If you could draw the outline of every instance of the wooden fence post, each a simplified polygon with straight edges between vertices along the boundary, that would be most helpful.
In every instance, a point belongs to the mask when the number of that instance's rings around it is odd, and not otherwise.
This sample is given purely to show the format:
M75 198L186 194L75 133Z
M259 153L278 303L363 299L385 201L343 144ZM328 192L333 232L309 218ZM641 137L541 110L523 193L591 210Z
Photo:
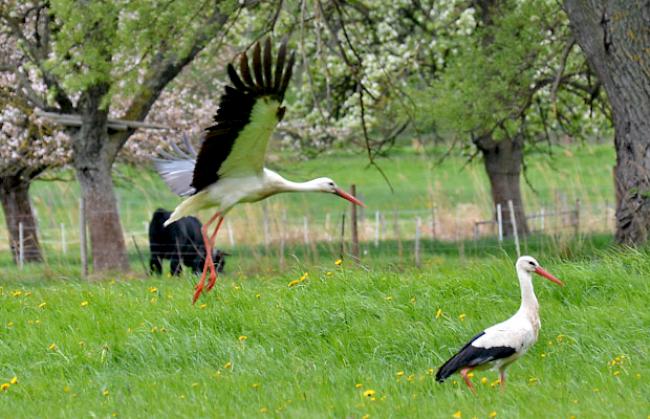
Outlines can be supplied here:
M19 266L21 270L23 269L24 265L24 226L22 222L19 222Z
M415 242L414 246L415 260L415 265L420 268L420 261L421 263L420 254L420 250L421 222L421 218L416 216Z
M519 243L518 232L514 210L513 204L512 200L508 200L508 205L510 214L511 222L513 229L515 244L517 255L517 257L520 257L521 255Z
M80 199L79 221L80 237L80 253L82 268L82 274L85 278L88 274L87 244L86 227L86 215L85 200L82 196Z
M339 259L343 260L344 259L345 249L345 222L346 214L344 211L342 214L341 224L340 235L340 252Z
M355 204L351 204L351 224L352 246L352 255L357 263L360 259L359 251L358 223L358 216L357 207ZM357 196L356 185L352 184L351 187L351 196L356 197Z

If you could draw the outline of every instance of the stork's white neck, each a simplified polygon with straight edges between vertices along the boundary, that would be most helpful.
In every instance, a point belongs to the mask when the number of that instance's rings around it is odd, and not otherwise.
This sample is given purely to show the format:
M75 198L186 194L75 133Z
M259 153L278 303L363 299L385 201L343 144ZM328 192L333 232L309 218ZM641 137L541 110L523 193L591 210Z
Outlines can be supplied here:
M264 169L265 182L271 190L272 189L273 193L286 192L320 192L321 188L318 182L318 179L314 179L306 182L294 182L284 178L279 174L268 169Z
M537 321L538 317L538 302L534 292L532 281L532 274L525 270L517 268L517 272L520 284L521 294L521 304L519 312L526 315L531 321Z

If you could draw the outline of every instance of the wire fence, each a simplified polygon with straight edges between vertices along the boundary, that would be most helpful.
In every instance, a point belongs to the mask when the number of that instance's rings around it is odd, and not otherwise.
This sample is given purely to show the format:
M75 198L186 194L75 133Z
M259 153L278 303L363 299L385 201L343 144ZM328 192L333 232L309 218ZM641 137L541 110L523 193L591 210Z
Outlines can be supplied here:
M584 204L578 201L557 200L553 203L535 208L527 208L526 223L513 218L518 209L509 201L507 210L498 205L494 208L482 208L472 203L459 204L453 207L440 207L433 205L427 208L387 211L360 209L353 214L349 211L316 213L291 214L284 205L261 205L257 211L247 207L237 215L226 217L215 247L242 255L247 251L254 257L264 254L277 258L280 265L284 265L289 248L302 247L303 254L315 259L322 248L330 253L358 257L378 252L385 242L390 242L400 256L405 252L413 255L413 261L417 266L421 263L423 253L431 253L444 247L455 248L459 242L473 241L482 248L500 245L506 233L513 234L517 253L521 253L519 240L524 232L560 237L577 237L583 234L598 233L612 233L614 226L614 208L609 202ZM32 240L37 236L45 259L60 256L79 259L85 268L88 263L88 238L83 215L87 213L82 200L76 212L79 223L61 222L56 226L37 226L34 231L19 223L19 238L10 243L8 232L0 230L0 251L13 253L13 258L20 267L37 251ZM130 251L136 250L142 259L148 259L149 245L162 246L169 243L149 243L148 236L150 213L141 213L141 228L122 231ZM203 243L177 244L175 251L178 257L193 256L203 251ZM494 238L497 244L486 244L485 238ZM90 216L104 216L102 212L95 212ZM426 243L436 243L435 249Z

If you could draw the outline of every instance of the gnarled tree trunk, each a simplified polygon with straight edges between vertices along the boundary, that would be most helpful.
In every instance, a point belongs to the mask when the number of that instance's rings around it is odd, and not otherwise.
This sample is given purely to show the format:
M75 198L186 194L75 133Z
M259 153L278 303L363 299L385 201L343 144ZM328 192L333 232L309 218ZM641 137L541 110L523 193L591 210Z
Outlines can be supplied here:
M518 235L524 235L528 233L528 228L525 216L520 186L524 142L520 135L512 139L504 139L496 141L487 135L474 140L475 144L482 154L487 174L490 181L493 202L495 209L499 203L501 207L503 232L504 236L510 236L514 233L508 201L512 201Z
M605 88L612 107L615 131L615 145L617 156L615 171L616 190L620 195L616 211L616 241L625 244L639 244L647 242L650 231L650 1L612 0L565 0L564 4L573 32L591 67Z
M111 174L111 169L117 153L114 143L109 140L107 129L108 111L100 109L100 104L108 89L108 85L99 85L88 89L81 97L79 107L82 118L82 124L73 143L73 163L85 203L85 214L90 236L94 271L120 270L124 271L128 270L128 259Z
M23 228L23 240L24 262L38 262L42 261L42 256L38 238L36 221L33 214L28 192L32 178L25 178L19 174L16 175L0 177L0 198L4 212L6 224L9 234L10 245L14 261L18 264L19 256L19 226L22 222Z

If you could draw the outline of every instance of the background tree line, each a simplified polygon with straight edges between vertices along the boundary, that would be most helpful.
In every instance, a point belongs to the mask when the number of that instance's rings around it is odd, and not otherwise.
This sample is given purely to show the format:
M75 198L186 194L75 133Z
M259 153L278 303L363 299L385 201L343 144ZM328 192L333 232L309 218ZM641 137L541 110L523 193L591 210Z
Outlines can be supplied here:
M508 221L507 201L512 199L518 220L525 220L520 188L526 159L549 151L565 135L584 140L597 136L613 136L616 149L617 242L628 244L644 244L650 231L648 157L650 100L650 6L636 2L593 0L538 1L518 0L402 0L391 2L324 0L169 2L116 1L107 3L70 0L28 1L3 0L0 4L0 195L12 242L16 242L17 224L22 221L33 238L27 242L39 249L28 197L29 183L48 170L66 165L73 167L87 204L86 209L95 271L129 268L111 176L117 158L143 163L171 134L110 129L110 118L159 122L197 136L209 122L225 79L223 68L228 61L265 34L289 35L299 58L285 121L280 128L280 142L311 157L334 147L366 149L369 161L381 170L380 160L400 138L415 138L425 145L439 144L483 161L490 182L494 204L502 204ZM80 115L81 126L59 127L38 116L37 110Z

